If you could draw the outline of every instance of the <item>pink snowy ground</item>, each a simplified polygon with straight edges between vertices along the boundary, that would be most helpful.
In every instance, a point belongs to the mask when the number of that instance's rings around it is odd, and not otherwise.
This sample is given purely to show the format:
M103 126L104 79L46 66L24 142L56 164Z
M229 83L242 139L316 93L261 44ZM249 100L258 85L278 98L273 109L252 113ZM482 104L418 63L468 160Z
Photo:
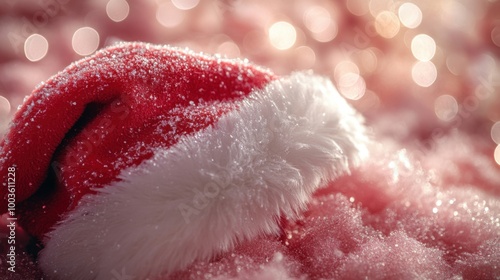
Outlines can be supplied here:
M211 263L197 263L189 270L173 277L201 279L210 275L226 279L363 279L367 277L374 279L497 279L500 275L500 203L499 199L500 173L479 143L480 139L460 134L447 135L431 150L422 153L409 146L403 148L401 144L379 137L380 142L372 147L371 160L351 174L332 183L325 189L318 191L309 209L301 220L286 224L284 232L280 239L265 238L243 244L236 250Z
M74 50L92 39L71 45L73 36L80 27L92 27L99 35L99 48L118 40L136 40L187 46L199 51L224 53L231 57L246 57L281 74L298 69L312 68L316 72L330 77L352 104L366 116L373 142L369 159L361 166L317 192L307 212L297 221L283 221L283 234L279 237L265 237L247 242L208 263L195 263L188 269L173 275L169 279L365 279L500 279L500 147L500 39L500 3L496 1L414 1L419 10L409 9L414 13L422 12L422 22L413 27L400 2L387 0L307 1L201 1L128 1L130 9L126 18L119 22L112 21L106 13L106 1L49 0L40 2L6 0L0 6L0 36L5 43L0 44L0 135L6 128L7 122L23 99L36 85L80 57ZM42 275L29 255L18 251L17 275L7 274L5 261L7 229L2 219L0 276L7 275L13 279L37 279ZM31 50L28 38L34 32L47 39L48 53L43 56ZM295 40L285 27L279 31L286 35L278 44L272 34L272 25L279 21L289 22L295 31ZM412 39L425 33L437 44L433 56L425 58L432 50L426 44L412 48ZM20 247L27 246L29 238L19 229L17 239ZM125 269L116 273L116 279L129 279ZM123 7L123 0L111 0L109 6ZM27 57L40 59L33 63Z

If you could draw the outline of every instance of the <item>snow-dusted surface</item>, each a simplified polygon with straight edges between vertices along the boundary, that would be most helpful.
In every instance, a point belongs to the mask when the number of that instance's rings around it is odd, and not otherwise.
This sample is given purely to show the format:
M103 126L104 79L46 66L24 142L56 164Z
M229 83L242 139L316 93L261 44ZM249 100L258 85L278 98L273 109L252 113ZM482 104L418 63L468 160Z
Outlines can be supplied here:
M472 148L475 139L464 135L446 135L443 142L425 152L378 137L379 143L371 148L372 155L369 161L350 175L345 176L319 191L302 219L292 223L286 223L281 239L264 238L245 243L235 250L210 263L196 263L190 269L171 278L180 277L194 279L206 279L214 276L224 279L361 279L367 277L374 279L498 279L500 275L500 201L498 197L500 172L480 149ZM443 145L466 146L461 150L456 148L454 155L443 159L448 148ZM457 179L450 182L450 178L469 177L469 180ZM462 167L467 164L467 171Z
M123 268L140 279L183 269L196 260L208 260L231 249L243 241L256 239L260 235L279 236L282 231L278 219L285 218L293 220L305 210L312 195L316 190L358 165L367 155L366 149L367 139L360 115L349 106L329 81L321 77L299 72L270 82L263 89L254 91L245 99L236 103L234 110L220 117L212 126L181 138L177 144L156 149L152 158L123 170L120 176L121 181L102 186L97 194L84 197L77 208L47 235L44 249L40 252L39 263L45 273L53 278L78 279L105 279L112 276L112 269ZM143 45L131 46L140 49Z
M197 262L185 270L177 273L166 279L362 279L366 277L373 279L498 279L500 274L500 200L498 196L500 181L500 173L481 145L482 140L461 134L444 136L443 143L424 151L377 135L378 143L370 148L371 157L364 165L319 191L301 219L291 223L284 221L281 237L261 237L238 245L235 250L217 257L212 262ZM17 268L25 275L31 275L39 270L21 255ZM135 276L125 268L116 269L117 275ZM449 144L457 147L452 156L448 155ZM5 262L1 268L5 272Z

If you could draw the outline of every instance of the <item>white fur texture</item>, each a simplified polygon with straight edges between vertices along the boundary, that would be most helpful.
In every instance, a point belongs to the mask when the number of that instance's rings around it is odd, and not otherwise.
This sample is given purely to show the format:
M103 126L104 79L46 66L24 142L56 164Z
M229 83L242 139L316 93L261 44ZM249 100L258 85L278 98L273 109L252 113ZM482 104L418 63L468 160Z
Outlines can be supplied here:
M229 250L237 241L254 238L260 234L277 234L279 230L278 220L281 215L292 219L304 209L313 192L341 174L349 171L367 152L365 145L367 140L361 118L336 91L329 80L306 73L295 73L290 76L270 83L264 89L256 91L238 104L238 109L221 117L213 126L182 139L169 149L157 150L153 158L123 172L120 181L101 189L98 194L86 196L81 202L49 235L39 261L45 273L56 279L110 279L122 273L141 279L152 278L184 268L195 260L207 260L217 254Z

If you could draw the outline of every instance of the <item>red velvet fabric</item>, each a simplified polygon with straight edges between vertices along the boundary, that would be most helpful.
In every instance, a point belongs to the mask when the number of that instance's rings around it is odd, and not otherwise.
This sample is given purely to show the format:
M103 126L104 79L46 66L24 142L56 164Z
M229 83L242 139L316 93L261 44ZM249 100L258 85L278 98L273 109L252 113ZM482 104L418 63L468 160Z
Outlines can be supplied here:
M190 134L210 126L223 114L235 108L234 101L242 99L254 89L262 87L275 77L272 73L240 61L230 61L214 57L205 56L167 47L160 47L137 43L113 46L72 65L35 89L14 118L12 126L0 146L0 170L5 177L9 166L16 166L16 189L17 209L21 225L31 234L40 238L67 212L76 206L81 197L116 180L122 170L134 166L151 157L155 148L172 146L184 135ZM2 214L7 208L7 188L0 188Z

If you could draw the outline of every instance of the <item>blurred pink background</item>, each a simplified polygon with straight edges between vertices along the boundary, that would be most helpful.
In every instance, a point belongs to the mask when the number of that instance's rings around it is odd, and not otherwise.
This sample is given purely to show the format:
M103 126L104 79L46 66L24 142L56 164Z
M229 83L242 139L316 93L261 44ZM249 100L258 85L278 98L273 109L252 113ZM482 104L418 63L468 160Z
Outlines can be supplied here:
M218 53L230 57L241 57L270 68L276 73L285 74L295 70L312 69L317 73L330 77L343 95L367 117L369 124L375 120L392 124L382 129L384 133L402 140L427 139L436 133L436 129L458 129L490 138L491 144L497 147L491 156L500 164L500 73L500 1L492 0L471 1L455 0L432 1L354 0L339 1L303 0L290 1L232 0L112 0L108 1L44 0L3 0L0 6L0 85L0 135L4 133L16 109L37 84L47 79L71 63L117 41L141 41L187 47L208 53Z
M331 79L344 97L365 116L371 131L382 139L390 139L418 156L413 170L427 169L443 181L435 185L470 186L477 189L472 194L482 194L482 190L492 196L489 208L477 202L484 198L452 189L449 196L464 201L467 212L458 214L451 204L442 206L454 216L440 216L449 226L463 221L463 227L475 229L475 214L482 213L480 227L493 232L498 230L498 188L500 157L500 0L480 0L476 1L454 0L427 1L359 0L330 1L324 0L111 0L0 0L0 139L5 132L17 108L36 86L71 63L117 41L142 41L190 48L207 53L218 53L224 56L244 58L284 75L297 70L310 69ZM402 183L384 184L385 176L396 174L390 153L394 148L384 147L366 167L330 186L332 193L344 192L372 208L381 203L385 208L384 199L401 196L425 205L415 210L406 209L402 203L392 207L407 216L410 224L416 219L409 214L423 210L425 214L417 223L424 221L433 227L443 195L437 187L427 194L436 198L437 202L428 197L424 202L419 196L425 191L418 185L428 179L414 171ZM446 237L452 240L449 244L481 243L485 238L471 230L470 236ZM492 275L500 258L484 256ZM304 251L325 247L320 238L316 245L305 239ZM465 275L472 279L483 266L480 261ZM28 244L29 237L21 231L17 236L20 244ZM336 214L347 210L329 203ZM395 191L400 184L407 187L404 195ZM352 182L363 187L350 190L346 182ZM494 162L495 169L482 167ZM35 264L28 262L19 266L31 267ZM482 160L483 152L488 156L485 164ZM317 204L310 213L319 212ZM433 258L424 257L434 266ZM346 230L345 236L355 236Z

